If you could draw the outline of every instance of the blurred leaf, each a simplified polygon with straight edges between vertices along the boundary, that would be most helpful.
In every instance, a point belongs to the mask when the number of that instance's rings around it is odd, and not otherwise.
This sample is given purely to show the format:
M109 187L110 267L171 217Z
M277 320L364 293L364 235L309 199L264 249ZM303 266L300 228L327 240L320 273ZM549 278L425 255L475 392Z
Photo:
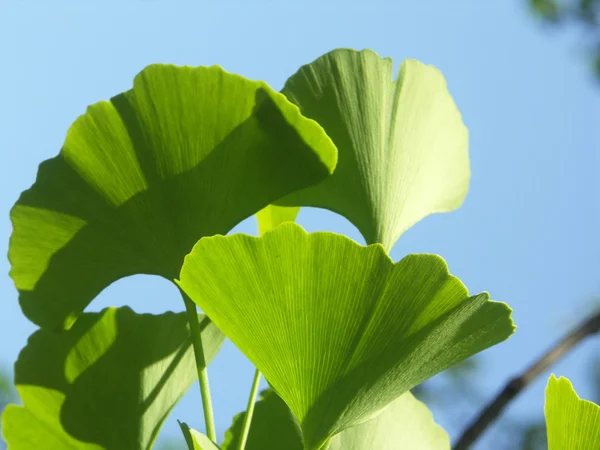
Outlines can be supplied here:
M214 443L205 435L191 428L185 423L179 422L180 427L184 436L189 450L220 450L220 447Z
M600 357L596 357L593 362L591 374L592 376L592 384L594 391L594 398L597 403L600 403Z
M470 175L468 155L468 132L462 121L461 115L448 91L444 77L436 68L408 59L402 63L396 82L392 77L392 59L379 57L374 51L339 49L328 53L302 68L288 80L282 91L291 101L299 106L302 114L317 121L333 140L339 150L339 163L333 175L315 186L292 194L275 203L284 206L311 206L329 209L344 216L359 229L367 243L381 243L388 251L404 231L429 214L454 210L460 206L467 193Z
M592 70L598 81L600 81L600 0L568 0L564 1L550 0L528 0L533 12L547 23L555 25L563 25L567 24L580 28L583 33L584 39L585 53L590 55L590 63Z
M450 442L448 434L438 425L434 422L433 417L426 405L415 398L410 392L406 392L387 407L374 419L346 430L332 438L329 450L403 450L407 449L414 450L450 450Z
M331 173L336 163L336 148L319 125L301 116L296 106L261 82L253 82L226 72L217 66L200 68L150 65L135 78L133 89L104 102L93 105L69 129L65 143L59 155L41 164L35 185L22 194L11 213L13 228L9 252L12 265L11 275L20 293L20 301L24 314L37 325L55 330L70 327L77 317L99 292L118 279L138 273L159 275L171 280L178 276L184 256L201 236L229 232L236 224L285 194L321 181Z
M258 368L294 413L302 427L306 450L318 449L333 435L373 417L400 395L440 371L509 337L514 331L509 308L503 303L491 302L487 293L470 297L460 280L450 275L444 261L435 255L412 255L395 264L387 255L381 245L361 246L344 236L328 233L307 234L302 228L292 223L285 223L260 238L243 235L202 238L185 260L179 285Z
M137 314L128 308L109 308L100 313L84 313L69 331L57 334L44 330L34 333L21 353L15 367L16 386L25 406L8 405L2 417L3 432L11 450L29 450L33 449L56 450L69 448L86 449L127 450L150 449L163 422L172 408L187 391L197 377L186 314L165 313L161 315ZM205 316L199 316L205 353L210 362L224 341L224 335Z
M592 402L580 399L567 378L562 377L557 379L553 374L549 379L546 391L546 403L545 408L548 442L548 450L597 450L600 442L600 407Z
M424 404L415 399L411 393L407 392L394 401L374 419L346 430L333 437L328 450L402 450L406 449L417 450L437 450L450 449L449 437L440 426L434 423L432 415ZM265 390L257 404L245 450L265 450L270 449L303 450L302 435L297 422L286 404L271 390ZM245 412L236 416L232 427L226 432L225 441L220 448L224 450L237 450Z
M153 450L185 450L187 447L186 442L179 439L169 438L165 439L162 439L154 445Z
M528 425L523 429L522 434L522 443L521 450L548 450L546 434L546 425L542 422L540 423L533 423Z
M529 0L531 6L534 12L544 19L551 22L558 22L562 16L562 12L557 1L555 0Z
M292 222L296 220L300 207L281 207L273 205L269 205L258 212L256 216L257 217L259 236L273 229L282 223L289 221Z
M279 396L270 389L262 392L260 398L255 407L247 440L245 450L265 450L270 449L303 450L302 433L299 424L288 407ZM232 426L226 431L224 441L221 446L222 450L238 450L239 442L246 413L242 412L234 417Z
M7 371L0 370L0 410L2 409L2 405L8 403L13 400L14 394L14 384L13 386L12 378Z

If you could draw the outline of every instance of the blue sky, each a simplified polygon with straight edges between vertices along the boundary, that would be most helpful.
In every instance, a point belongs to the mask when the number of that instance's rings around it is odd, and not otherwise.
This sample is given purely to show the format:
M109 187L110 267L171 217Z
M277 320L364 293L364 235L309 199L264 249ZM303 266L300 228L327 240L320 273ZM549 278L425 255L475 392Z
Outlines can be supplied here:
M465 282L471 292L489 291L494 299L508 302L514 311L518 332L508 341L482 354L485 365L479 382L488 397L586 314L600 291L600 221L598 168L600 163L600 88L594 84L579 52L581 40L576 33L552 33L539 26L529 14L524 1L342 1L233 1L215 2L150 0L80 2L55 0L46 4L33 1L4 1L0 6L0 253L6 254L11 228L7 213L19 194L33 182L39 162L58 153L70 123L91 104L130 88L134 75L146 65L159 62L186 65L218 65L252 79L264 79L277 89L301 66L335 47L370 48L398 63L408 56L441 68L469 129L472 182L465 205L456 212L428 217L406 233L391 252L395 260L410 252L440 253L448 262L451 271ZM226 430L232 415L244 408L254 369L230 343L209 369L219 432ZM183 309L174 287L159 278L139 276L119 281L104 291L89 310L128 303L140 313ZM35 328L22 317L6 260L0 260L0 364L10 366ZM600 348L598 339L585 342L553 371L571 378L582 397L593 395L585 365ZM303 210L298 221L309 230L339 231L361 241L356 231L346 220L325 211ZM198 390L193 388L168 420L164 435L177 435L176 417L202 429ZM514 417L542 414L546 374L508 409ZM248 219L235 230L255 233L255 223ZM451 422L438 415L441 424Z

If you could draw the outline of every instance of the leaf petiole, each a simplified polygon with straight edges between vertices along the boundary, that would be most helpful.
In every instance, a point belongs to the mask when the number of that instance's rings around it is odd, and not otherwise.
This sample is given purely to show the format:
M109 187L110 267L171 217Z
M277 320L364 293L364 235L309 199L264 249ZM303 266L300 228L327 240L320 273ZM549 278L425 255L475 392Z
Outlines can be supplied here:
M189 323L196 363L205 422L206 432L207 437L215 443L217 439L208 376L206 360L203 347L200 326L198 320L198 314L196 305L187 295L184 291L180 289L185 305Z
M256 368L255 374L252 385L250 395L248 401L247 409L242 426L242 432L239 443L238 450L244 450L247 440L252 419L256 401L258 391L261 378L261 372Z

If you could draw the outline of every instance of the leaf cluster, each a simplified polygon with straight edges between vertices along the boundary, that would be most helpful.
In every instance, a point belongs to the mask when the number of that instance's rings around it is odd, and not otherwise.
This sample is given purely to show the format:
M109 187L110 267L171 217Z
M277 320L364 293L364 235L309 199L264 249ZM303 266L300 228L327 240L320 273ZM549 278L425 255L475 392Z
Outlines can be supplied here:
M337 450L449 449L449 437L434 421L427 407L409 391L434 375L508 338L515 330L508 305L492 301L487 293L471 294L439 255L418 254L393 262L388 253L403 233L426 215L458 209L467 194L469 180L468 133L440 71L414 60L404 60L394 80L392 62L369 50L338 49L324 55L293 74L280 92L217 67L148 66L135 78L132 89L88 108L72 125L59 155L41 164L34 185L20 196L10 214L13 226L9 252L11 271L24 315L41 328L29 338L15 366L15 381L23 406L9 405L2 416L3 433L10 449L150 449L171 409L195 381L199 379L206 422L206 435L180 424L189 449L268 449ZM256 367L271 386L255 405L256 381L246 413L237 416L220 447L216 441L207 367L227 336ZM108 308L97 314L85 310L101 291L120 278L142 273L160 276L178 285L186 312L155 315L138 314L128 308ZM553 450L594 438L598 408L573 398L571 386L552 378L548 394L549 441ZM365 237L366 247L335 233L307 233L293 222L300 207L328 208L351 221ZM227 235L239 222L256 214L260 236ZM555 430L567 420L576 438L565 437ZM565 413L557 411L562 403L574 406Z

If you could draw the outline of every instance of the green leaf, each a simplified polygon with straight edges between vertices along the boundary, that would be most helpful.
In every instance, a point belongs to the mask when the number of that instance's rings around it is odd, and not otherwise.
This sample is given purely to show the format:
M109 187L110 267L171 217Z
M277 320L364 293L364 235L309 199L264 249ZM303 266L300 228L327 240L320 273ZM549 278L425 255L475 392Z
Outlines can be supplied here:
M299 212L300 208L298 207L281 207L273 205L269 205L256 214L259 236L273 229L282 223L287 222L294 222Z
M569 380L563 377L557 379L554 374L550 377L546 390L546 400L545 409L548 443L549 450L597 450L600 443L600 406L590 401L580 399Z
M450 442L447 433L433 421L433 416L424 403L417 400L410 392L406 392L388 406L376 417L364 423L348 429L333 437L328 450L439 450L450 449ZM263 450L272 449L303 450L302 434L293 415L281 398L271 390L267 390L262 393L260 401L256 405L248 439L245 450ZM235 416L232 426L225 434L225 441L221 446L222 450L237 450L245 412Z
M2 429L11 450L30 449L58 450L74 448L78 449L135 450L150 449L168 413L197 378L186 314L166 313L158 316L146 314L138 315L128 308L109 308L100 313L84 313L69 331L57 334L46 330L39 330L30 337L15 366L15 381L24 406L9 405L3 414ZM204 350L209 361L214 357L224 340L224 336L205 316L199 316Z
M220 450L220 447L213 442L205 435L191 428L185 423L179 422L180 427L185 438L189 450Z
M200 237L229 231L238 223L284 195L322 180L332 172L338 158L335 146L317 123L300 115L297 107L263 83L250 81L216 67L178 67L166 65L151 65L135 78L133 89L104 102L93 105L69 129L64 146L57 157L41 164L35 184L22 194L11 213L13 229L9 251L12 266L11 275L20 293L20 303L26 316L40 326L53 329L68 328L98 293L120 278L139 273L160 275L170 280L178 276L183 259Z
M289 408L277 394L270 389L262 392L259 400L256 404L246 444L245 450L267 450L272 449L303 450L302 435L299 425ZM232 425L225 434L225 439L221 446L222 450L238 450L244 420L246 413L244 412L235 416Z
M503 303L491 302L487 293L470 297L461 281L450 275L444 261L436 255L411 255L396 264L389 258L381 245L361 246L346 237L330 233L307 233L294 223L285 223L260 238L243 235L203 237L185 259L179 283L182 288L257 367L294 413L302 427L306 450L318 449L333 435L373 417L400 395L432 376L472 355L508 338L514 331L509 308Z
M393 62L388 58L380 58L374 51L339 49L328 53L302 68L288 80L282 92L301 109L302 114L319 122L338 147L339 162L334 174L324 182L280 200L276 204L286 206L311 206L325 208L343 215L358 228L368 243L381 243L388 251L404 231L429 214L454 210L460 206L467 193L470 176L468 153L468 132L462 121L461 115L448 91L444 77L437 69L414 60L402 62L396 82L392 78Z
M434 422L433 417L426 405L415 398L410 392L406 392L387 407L383 412L373 419L364 423L348 429L332 438L329 450L403 450L407 449L414 450L450 450L450 442L448 434L438 425Z

